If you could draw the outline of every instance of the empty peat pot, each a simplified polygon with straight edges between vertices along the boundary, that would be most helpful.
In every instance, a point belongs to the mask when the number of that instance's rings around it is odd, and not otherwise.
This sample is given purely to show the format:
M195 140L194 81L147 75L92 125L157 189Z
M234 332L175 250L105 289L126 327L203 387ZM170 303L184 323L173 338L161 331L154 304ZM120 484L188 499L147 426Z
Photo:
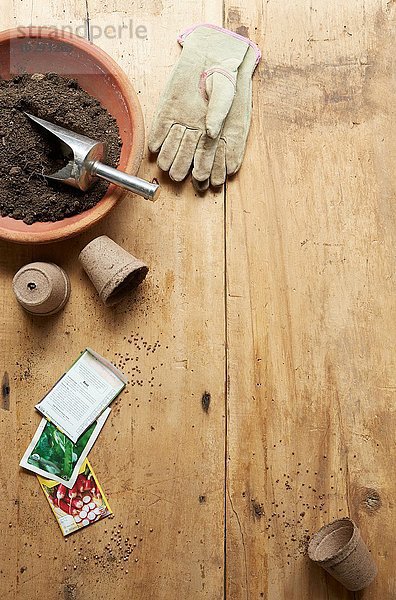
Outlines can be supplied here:
M357 525L350 518L343 518L326 525L313 535L308 548L308 554L310 559L322 567L350 591L358 591L368 586L373 580L377 573L377 568L365 543L362 539Z
M79 256L79 260L95 287L101 299L106 306L112 306L117 304L129 293L139 285L145 278L149 270L146 264L126 251L107 236L100 236L91 241L81 252Z
M53 263L35 262L24 266L16 273L13 279L13 289L19 303L30 313L43 316L55 314L63 308L68 300L70 295L70 282L68 276L60 267Z

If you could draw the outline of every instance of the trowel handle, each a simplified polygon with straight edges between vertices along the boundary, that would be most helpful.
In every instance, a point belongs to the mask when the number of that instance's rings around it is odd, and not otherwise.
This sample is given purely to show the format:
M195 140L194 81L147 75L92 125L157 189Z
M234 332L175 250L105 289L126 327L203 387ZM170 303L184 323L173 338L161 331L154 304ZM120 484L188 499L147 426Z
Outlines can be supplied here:
M95 161L90 168L91 174L128 190L152 201L157 201L160 191L160 186L156 181L150 182L128 174L106 165L98 161Z

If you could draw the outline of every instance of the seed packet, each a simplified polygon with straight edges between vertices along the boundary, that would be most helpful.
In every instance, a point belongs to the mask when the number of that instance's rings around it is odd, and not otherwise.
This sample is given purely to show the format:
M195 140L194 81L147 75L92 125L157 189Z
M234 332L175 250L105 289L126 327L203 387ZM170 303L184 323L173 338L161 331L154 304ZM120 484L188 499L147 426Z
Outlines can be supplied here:
M63 484L59 484L51 480L37 476L46 497L56 518L63 535L66 536L78 530L94 523L109 516L112 512L106 498L90 464L86 458L82 465L75 484L72 489L66 488Z
M76 481L80 468L96 440L104 424L110 413L111 408L107 408L102 414L82 435L75 444L51 423L43 418L19 465L37 474L63 484L68 488L72 488Z
M93 423L125 387L127 380L121 371L104 358L92 350L87 348L79 357L70 368L55 384L42 400L36 406L37 410L75 443L78 439Z

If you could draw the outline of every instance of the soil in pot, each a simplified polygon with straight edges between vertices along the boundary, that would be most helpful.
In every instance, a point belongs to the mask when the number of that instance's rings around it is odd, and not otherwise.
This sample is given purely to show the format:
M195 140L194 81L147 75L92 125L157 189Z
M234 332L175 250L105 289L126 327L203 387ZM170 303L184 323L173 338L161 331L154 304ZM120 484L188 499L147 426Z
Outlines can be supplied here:
M97 181L86 193L66 185L47 180L44 175L57 171L64 163L54 138L43 132L26 117L25 111L61 126L103 142L107 145L107 164L114 167L118 165L122 144L116 120L101 105L99 101L80 88L77 82L52 73L16 76L11 80L0 80L0 215L22 220L29 225L37 221L56 221L82 212L92 207L105 195L108 185L105 181Z

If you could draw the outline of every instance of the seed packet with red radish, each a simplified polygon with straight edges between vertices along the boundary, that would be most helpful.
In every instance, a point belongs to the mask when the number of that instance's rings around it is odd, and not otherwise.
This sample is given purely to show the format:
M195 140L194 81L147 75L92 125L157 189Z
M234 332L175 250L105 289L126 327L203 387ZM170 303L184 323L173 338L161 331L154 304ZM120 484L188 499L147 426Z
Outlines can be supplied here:
M65 485L37 476L37 477L64 536L66 536L78 530L94 523L112 514L110 507L100 485L88 460L89 459L85 459L78 476L75 485L69 490Z

